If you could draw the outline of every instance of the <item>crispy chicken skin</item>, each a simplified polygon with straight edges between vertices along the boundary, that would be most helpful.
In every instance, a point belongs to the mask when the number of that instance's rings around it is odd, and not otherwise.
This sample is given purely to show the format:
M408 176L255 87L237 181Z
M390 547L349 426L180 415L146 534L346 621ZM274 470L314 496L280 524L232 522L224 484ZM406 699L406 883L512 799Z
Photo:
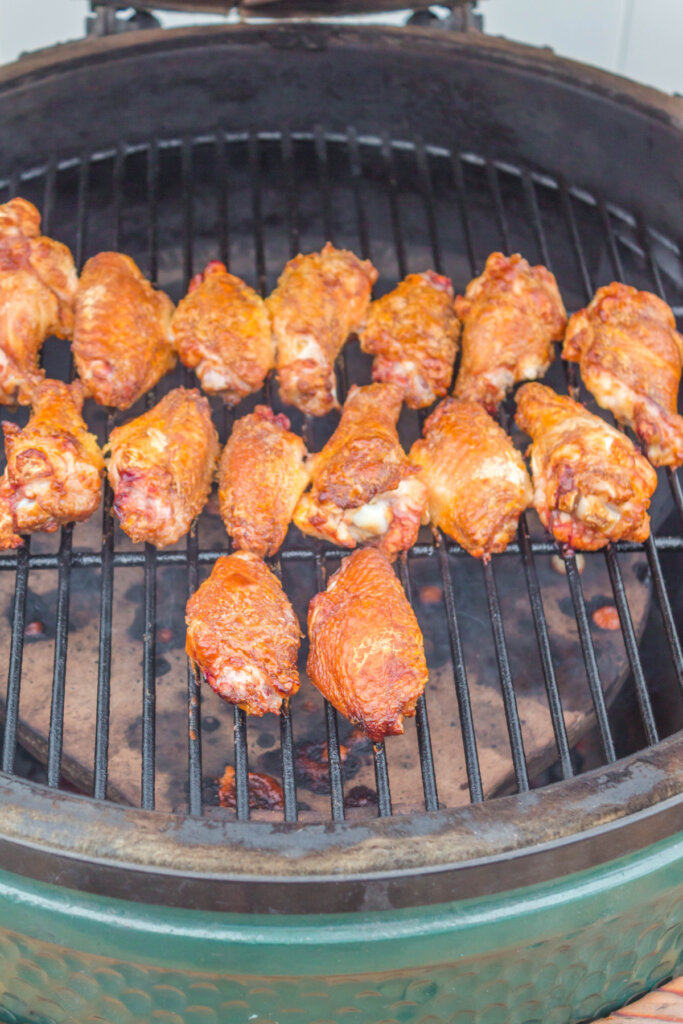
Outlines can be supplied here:
M410 463L399 442L396 426L402 403L402 391L397 385L377 383L363 387L352 386L349 391L338 427L321 452L309 458L313 487L300 498L294 514L294 523L305 533L351 548L362 542L376 545L390 557L414 544L426 506L427 494L418 469Z
M30 404L33 390L45 375L38 365L38 355L47 336L70 337L73 329L73 308L78 281L71 253L66 246L40 234L40 214L34 205L21 197L0 206L0 404Z
M654 466L680 466L683 462L683 418L677 414L677 396L683 362L683 338L676 330L673 312L665 302L653 294L616 282L598 290L588 307L574 314L569 320L563 348L563 358L579 363L583 380L600 406L613 412L619 421L632 427L645 447L648 458Z
M83 270L76 297L75 327L72 346L77 370L86 390L99 404L125 410L157 383L160 378L174 367L176 360L172 339L171 323L174 306L166 294L153 288L130 257L120 253L103 252L88 260Z
M258 556L250 552L240 551L218 559L209 578L188 601L186 612L187 633L186 650L189 657L205 675L207 683L225 700L237 705L249 714L261 716L268 712L278 712L284 700L296 693L300 685L297 667L297 657L301 637L298 621L278 579Z
M425 407L447 393L451 382L460 328L453 306L453 292L451 280L430 270L423 273L409 275L391 292L371 304L365 327L360 335L361 348L374 356L372 375L374 381L395 383L402 388L406 404L413 409Z
M518 254L507 257L497 251L488 256L484 273L468 284L465 296L456 296L455 311L463 323L461 364L454 391L455 398L480 402L489 411L494 411L512 385L521 380L532 380L543 376L553 359L553 341L562 339L566 323L566 312L554 276L543 266L532 267Z
M7 467L0 481L0 548L18 547L23 543L19 534L38 531L53 532L62 524L88 519L99 505L101 496L101 482L104 460L95 436L88 432L81 415L84 394L79 381L69 385L59 381L47 379L38 383L34 389L32 414L27 425L22 429L10 422L3 422Z
M277 287L266 301L270 314L277 351L277 368L280 394L283 401L311 415L321 416L338 407L334 369L334 361L351 332L359 330L364 322L377 272L369 260L362 261L351 252L336 249L328 242L320 252L297 256L288 263L279 279Z
M108 476L114 495L114 511L123 529L134 542L145 541L162 548L174 543L189 530L193 519L201 512L209 495L219 448L217 433L212 423L208 400L195 389L175 388L154 407L139 417L113 430L109 440Z
M268 312L262 298L239 278L230 274L221 262L213 261L191 281L188 294L178 305L173 318L173 334L179 356L184 365L195 370L205 393L220 395L228 405L234 405L261 387L268 372L274 365L274 348Z
M330 579L326 590L312 598L308 613L309 653L307 671L312 683L341 714L364 730L373 741L380 742L385 736L404 733L403 717L414 717L417 700L423 692L428 678L422 635L413 611L387 558L377 550L365 549L355 552L343 560L340 568Z
M503 429L477 403L448 398L441 402L425 422L423 439L415 442L410 453L410 460L422 469L422 477L428 489L430 522L442 529L473 556L488 559L491 554L504 551L514 536L520 514L532 503L532 486L522 458Z
M530 450L534 490L534 505L544 525L560 543L581 550L595 550L617 540L645 541L649 535L648 507L657 483L656 472L626 436L570 398L558 395L548 387L534 383L524 385L517 393L516 423L534 439Z
M283 542L297 502L309 481L310 475L305 463L306 449L302 439L289 431L290 421L283 415L276 415L267 406L257 406L253 413L237 420L221 457L219 468L219 496L221 517L237 548L249 550L262 557L274 555Z

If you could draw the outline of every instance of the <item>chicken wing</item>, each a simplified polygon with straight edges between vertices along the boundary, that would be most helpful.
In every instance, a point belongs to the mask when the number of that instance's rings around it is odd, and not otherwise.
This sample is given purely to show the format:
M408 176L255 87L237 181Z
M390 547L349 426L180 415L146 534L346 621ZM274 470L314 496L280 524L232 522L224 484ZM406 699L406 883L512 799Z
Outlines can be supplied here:
M522 458L505 432L477 403L448 398L439 404L424 424L424 438L415 442L410 453L411 461L421 467L423 479L428 489L430 520L455 540L473 556L487 558L493 553L504 551L514 536L520 514L531 504L533 495L531 483Z
M34 205L21 197L0 206L0 404L30 404L33 390L44 375L38 364L38 356L44 341L52 334L62 338L70 337L73 329L73 308L78 281L71 253L66 246L40 234L40 214Z
M479 402L492 413L503 399L508 388L520 380L532 380L543 376L553 359L553 341L562 339L566 323L566 313L554 276L543 266L532 267L518 254L507 257L497 251L488 257L484 273L469 283L465 296L457 296L454 309L463 323L461 364L454 391L456 398Z
M236 547L252 551L261 557L274 555L282 544L298 500L309 481L310 474L305 464L306 448L301 438L289 431L290 421L283 415L275 415L267 406L257 406L253 413L237 420L221 457L219 468L219 495L221 516Z
M108 476L114 495L113 509L123 529L135 543L145 541L162 548L174 543L189 530L193 519L201 512L208 498L219 450L218 437L212 422L208 400L195 389L176 388L170 392L153 408L134 420L113 430L109 440Z
M77 292L74 334L72 347L78 373L87 391L99 404L126 410L176 364L176 356L172 341L171 323L174 306L165 293L154 290L130 257L116 252L103 252L88 260L83 270Z
M207 683L225 700L237 705L250 714L261 716L268 712L278 712L284 700L296 693L300 685L297 667L297 658L301 635L297 618L277 578L259 557L250 552L240 551L217 560L210 576L190 599L186 609L187 636L186 653L205 675Z
M394 383L402 388L406 404L412 408L427 407L437 398L446 394L451 382L460 328L453 306L453 291L451 281L431 271L409 275L391 292L371 304L365 327L359 337L363 351L375 356L372 372L373 381Z
M576 549L595 550L620 539L642 542L649 536L649 518L647 510L657 483L656 473L627 437L568 397L558 395L548 387L535 383L524 385L517 394L516 423L534 439L530 450L534 490L534 505L545 527L551 531L557 541Z
M312 475L312 489L302 495L294 512L294 523L305 533L349 547L362 543L374 544L391 557L414 544L426 508L427 494L418 469L410 463L399 442L396 426L402 403L402 391L396 385L378 383L359 388L353 385L349 391L338 427L321 452L309 459Z
M211 261L202 274L196 275L190 285L188 295L179 303L173 318L173 335L180 359L185 366L195 370L204 391L209 394L219 394L228 405L235 405L244 397L260 388L268 372L274 366L274 349L269 316L264 302L259 295L239 278L230 274L220 261Z
M288 263L279 279L277 287L266 301L270 314L277 351L277 368L281 400L311 415L321 416L338 407L334 369L334 361L350 333L359 329L365 318L377 272L369 260L362 261L349 251L336 249L328 242L321 252L298 256Z
M579 363L583 381L601 406L612 411L618 420L632 427L644 445L649 460L656 466L680 466L683 462L683 418L677 414L677 397L683 362L683 337L676 331L673 313L669 306L655 295L615 282L598 290L588 307L574 314L569 321L563 349L563 358Z
M307 671L312 683L335 708L353 723L363 728L373 741L380 742L385 736L404 733L403 718L415 716L416 702L424 690L428 677L422 635L413 611L387 558L378 551L366 549L355 552L343 560L340 568L330 579L326 590L312 598L308 614L308 630L310 641Z
M0 482L0 548L18 547L23 543L19 534L39 531L52 532L63 524L87 519L99 506L101 495L101 482L104 460L95 436L88 432L81 415L83 392L79 382L70 385L54 380L42 380L34 388L32 414L27 425L22 429L10 422L3 422L7 466Z

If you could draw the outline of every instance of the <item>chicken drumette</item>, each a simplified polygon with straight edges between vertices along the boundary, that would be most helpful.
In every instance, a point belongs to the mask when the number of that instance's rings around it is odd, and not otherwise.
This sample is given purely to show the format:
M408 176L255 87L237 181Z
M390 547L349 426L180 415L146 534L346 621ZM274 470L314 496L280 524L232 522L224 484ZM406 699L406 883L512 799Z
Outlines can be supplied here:
M557 541L576 549L595 550L605 546L608 542L621 540L644 541L649 535L648 507L657 483L656 472L626 436L570 398L558 395L548 387L535 383L525 385L518 391L516 422L533 440L531 455L535 507L545 527L551 531Z
M566 323L566 312L553 275L543 266L532 267L518 254L507 257L497 251L488 257L484 273L469 283L465 296L457 296L454 309L463 323L461 364L454 391L457 398L479 402L489 411L494 411L512 385L518 381L536 379L544 375L553 358L553 341L562 339Z
M191 282L188 294L179 304L173 318L173 335L179 356L184 365L195 370L204 392L220 395L227 404L235 405L244 397L260 388L268 372L274 364L274 349L269 316L264 302L259 295L239 278L229 273L221 262L213 261Z
M422 477L428 489L430 519L474 556L488 558L492 553L503 552L514 536L520 514L531 504L533 495L531 483L522 458L505 432L477 403L448 398L441 403L425 422L423 439L415 442L410 453L411 461L422 468Z
M109 440L108 477L115 496L113 507L124 531L136 542L146 541L162 548L174 543L189 530L193 519L200 513L208 498L219 449L217 433L212 423L208 400L195 389L177 388L168 393L154 408L128 423L113 430Z
M677 397L683 362L683 338L676 330L673 312L665 302L653 294L616 282L598 290L588 307L574 314L569 320L563 350L564 358L579 363L583 380L601 407L611 410L617 419L633 428L644 446L648 457L655 466L683 464L683 418L677 414Z
M336 249L328 242L321 252L298 256L288 263L279 279L277 287L267 300L277 351L277 369L281 399L314 416L322 416L338 406L333 362L352 331L360 330L369 305L372 286L377 278L377 272L369 260L362 261L351 252Z
M396 426L402 403L402 390L394 384L373 384L363 387L351 387L336 431L320 453L309 458L312 475L312 489L302 495L294 513L294 523L305 533L349 547L362 543L373 543L391 557L414 544L426 506L427 494L418 469L410 463L399 442Z
M171 324L174 305L165 293L154 290L130 257L116 252L103 252L88 260L83 270L77 292L73 348L76 367L86 390L99 404L126 410L176 364L176 355L173 347Z
M52 532L65 523L85 520L98 508L101 496L101 482L104 460L95 436L88 432L81 415L83 392L79 381L70 385L50 379L38 382L34 390L32 414L26 427L22 429L12 423L3 422L7 467L0 481L0 548L16 547L22 544L19 534L39 531Z
M353 723L363 728L372 740L378 742L386 736L404 733L403 718L414 716L417 700L423 692L428 678L422 635L413 611L387 558L377 550L366 549L355 552L343 560L340 568L330 579L326 590L312 598L308 615L310 646L307 671L312 683L334 707Z
M186 653L205 675L207 683L225 700L239 706L248 713L260 716L268 712L278 712L284 699L296 693L300 685L297 667L300 632L298 621L278 579L258 556L250 552L241 551L217 560L209 578L189 600L186 610L187 635Z
M289 431L289 420L283 415L276 415L266 406L257 406L253 413L237 420L221 457L219 469L219 494L221 517L237 548L249 550L262 557L274 555L282 544L296 505L311 476L304 462L306 448L301 438Z
M38 364L38 355L47 336L70 337L73 329L73 307L78 281L71 253L66 246L40 234L40 214L34 205L20 197L0 206L0 404L29 404L35 387L44 375Z
M453 306L453 288L450 280L431 271L407 276L392 292L371 304L365 327L360 335L361 346L364 351L375 356L372 372L374 381L395 383L402 388L406 404L413 409L428 406L437 398L446 394L451 381L460 328Z

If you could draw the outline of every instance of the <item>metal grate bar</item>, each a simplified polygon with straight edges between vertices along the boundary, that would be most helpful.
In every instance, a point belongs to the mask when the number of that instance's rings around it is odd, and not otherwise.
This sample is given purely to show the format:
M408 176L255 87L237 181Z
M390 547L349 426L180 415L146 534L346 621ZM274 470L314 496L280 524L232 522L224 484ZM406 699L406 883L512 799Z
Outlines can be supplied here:
M218 248L219 258L229 271L230 264L230 241L228 207L228 177L225 136L220 131L216 137L216 170L218 190L217 215L218 241Z
M150 144L147 156L147 181L148 233L147 243L149 266L149 276L152 282L156 284L158 272L158 193L159 161L158 142L155 138Z
M455 605L453 586L444 535L439 532L436 541L440 570L443 584L455 685L466 766L471 802L479 802L483 800L483 791L476 736L465 663Z
M529 788L529 782L521 726L505 637L501 609L491 560L483 560L482 565L497 662L502 692L515 776L519 792L526 792Z
M466 253L472 275L476 275L478 268L470 220L465 195L465 184L461 157L454 152L451 156L451 173L461 221L463 228Z
M156 550L152 544L145 543L144 583L144 622L142 666L143 672L142 717L141 800L141 804L144 809L153 809L155 800L155 723L156 687L155 668L156 646Z
M350 127L347 135L350 172L351 181L355 207L360 250L362 258L371 259L371 252L366 213L361 194L362 167L356 130Z
M617 555L612 546L608 545L604 552L628 657L634 679L637 697L648 744L656 743L659 739L651 702L640 658L637 641L630 613L625 589Z
M443 265L434 206L434 195L429 164L423 143L419 141L416 145L417 182L421 193L424 206L432 255L433 266L436 272L441 274Z
M385 170L385 177L389 202L391 222L397 262L399 279L403 279L407 272L407 263L401 228L401 222L397 194L398 189L393 148L388 136L382 142L382 154Z
M594 645L592 639L585 600L574 553L565 552L563 556L570 590L592 699L603 749L608 762L616 761L616 756Z
M258 144L258 139L250 132L248 148L248 157L251 181L253 231L255 246L255 254L257 281L257 288L264 298L267 289L264 244L264 230L262 212L261 187L261 171Z
M488 161L486 165L486 170L487 180L493 200L493 207L496 223L503 243L503 247L506 254L512 253L512 245L506 217L504 210L498 174L497 170L492 162Z
M293 168L294 164L291 135L286 129L281 135L281 152L284 170L284 181L285 201L288 229L290 257L296 256L299 251L299 235L295 184Z
M323 232L326 241L332 241L332 213L329 174L329 166L326 137L321 127L317 126L315 132L315 150L318 173L318 186L320 191Z
M522 172L522 182L525 195L531 214L531 220L535 238L540 252L542 261L545 266L552 271L552 263L538 204L538 200L533 182L530 176L527 172Z
M193 197L192 183L193 179L193 152L191 140L186 138L182 141L181 156L181 178L183 202L183 266L184 286L186 290L194 272L193 248L194 220Z
M381 816L391 816L392 810L385 745L383 741L380 743L372 743L375 775L378 798L378 814Z
M18 550L12 617L12 626L7 689L5 705L5 719L2 754L2 771L10 773L14 771L16 748L16 742L26 620L26 609L28 585L30 538L26 537L25 546Z
M342 767L339 742L337 712L326 699L324 703L328 758L328 768L330 783L331 812L333 821L344 821L344 803ZM326 575L324 561L319 552L316 556L316 581L318 593L324 591L326 584Z
M280 728L281 762L284 808L284 818L286 822L296 822L298 818L296 786L295 771L294 772L293 734L290 701L286 699L283 703L280 714Z
M235 705L234 710L234 748L235 770L236 800L236 812L238 820L247 821L250 817L248 771L248 754L246 728L246 712Z
M201 676L188 657L187 664L188 711L188 793L189 811L191 815L198 816L202 815L202 759L201 736ZM198 588L197 525L195 521L187 538L187 552L188 560L187 583L188 600Z
M100 614L95 746L94 757L94 777L93 794L96 799L104 799L106 795L108 765L112 635L114 544L114 521L112 509L113 495L109 482L105 477L104 487L102 519L102 561L100 591ZM107 438L113 426L114 417L111 413L107 419Z
M70 560L72 541L73 526L70 524L62 528L60 544L54 655L53 678L47 759L47 782L50 787L57 787L60 780L63 733L66 668L70 595Z

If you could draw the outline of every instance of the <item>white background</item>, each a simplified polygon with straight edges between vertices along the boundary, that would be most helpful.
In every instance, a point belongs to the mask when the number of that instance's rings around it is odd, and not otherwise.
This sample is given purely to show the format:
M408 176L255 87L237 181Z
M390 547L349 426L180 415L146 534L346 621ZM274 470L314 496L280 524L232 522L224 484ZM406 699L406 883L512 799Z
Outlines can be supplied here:
M559 54L606 68L670 92L683 93L683 0L480 0L479 9L485 16L485 31L537 45L549 45ZM14 60L20 52L40 48L61 41L82 37L89 5L87 0L0 0L0 64ZM209 17L163 14L162 19L166 25L222 20Z

